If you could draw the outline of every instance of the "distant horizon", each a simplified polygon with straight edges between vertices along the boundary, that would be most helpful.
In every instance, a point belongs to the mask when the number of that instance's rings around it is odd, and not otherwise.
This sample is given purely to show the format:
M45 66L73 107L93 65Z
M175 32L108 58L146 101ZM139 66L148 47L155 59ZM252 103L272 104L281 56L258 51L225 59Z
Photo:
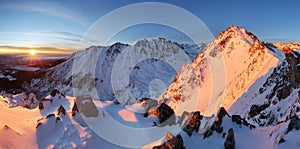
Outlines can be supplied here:
M29 51L31 50L35 50L37 55L70 55L79 50L84 50L90 47L97 46L110 46L116 43L120 43L124 44L133 45L137 42L145 39L147 40L163 38L167 40L181 44L199 45L199 44L203 43L208 44L209 42L208 43L204 42L199 42L195 44L190 43L186 42L174 41L167 38L161 37L158 37L154 38L142 38L132 42L133 43L128 43L120 41L116 41L107 45L91 45L82 49L66 48L46 47L32 47L12 46L8 45L4 46L0 46L0 55L16 55L14 54L21 55L29 55ZM291 43L295 42L299 43L299 41L270 41L260 40L261 42L278 43Z

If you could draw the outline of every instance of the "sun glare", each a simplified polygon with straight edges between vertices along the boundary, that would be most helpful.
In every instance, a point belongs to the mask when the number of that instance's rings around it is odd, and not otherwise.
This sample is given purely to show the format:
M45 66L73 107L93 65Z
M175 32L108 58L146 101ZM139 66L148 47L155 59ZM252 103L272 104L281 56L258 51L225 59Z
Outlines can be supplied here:
M32 56L34 56L36 53L36 51L34 50L29 50L29 54Z

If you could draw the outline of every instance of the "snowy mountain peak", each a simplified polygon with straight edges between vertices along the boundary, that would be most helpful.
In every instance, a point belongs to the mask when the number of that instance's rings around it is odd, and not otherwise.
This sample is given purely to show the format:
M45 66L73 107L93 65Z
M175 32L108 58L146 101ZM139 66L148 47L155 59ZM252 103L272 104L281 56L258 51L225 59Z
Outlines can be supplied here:
M274 44L277 48L281 50L285 53L288 54L286 53L290 53L294 51L299 51L300 49L300 43L298 42L290 42L288 43L278 42Z
M260 77L268 73L269 69L276 66L280 60L277 56L260 42L257 37L243 28L235 26L232 26L218 35L215 40L206 46L203 51L195 59L192 64L184 65L177 74L173 82L160 98L160 102L166 102L179 116L185 109L198 110L204 113L208 116L215 112L218 107L219 101L228 110L234 102ZM215 110L210 110L211 108Z
M179 47L171 41L167 40L163 38L156 38L154 39L146 39L138 41L132 46L134 47L138 47L149 48L159 50L172 49L176 49Z
M221 48L230 50L234 49L234 46L239 45L237 44L244 46L250 46L259 47L256 49L264 49L263 45L262 44L256 36L250 32L249 32L245 29L241 27L235 26L230 26L230 27L223 31L216 37L215 41L216 45L217 43Z

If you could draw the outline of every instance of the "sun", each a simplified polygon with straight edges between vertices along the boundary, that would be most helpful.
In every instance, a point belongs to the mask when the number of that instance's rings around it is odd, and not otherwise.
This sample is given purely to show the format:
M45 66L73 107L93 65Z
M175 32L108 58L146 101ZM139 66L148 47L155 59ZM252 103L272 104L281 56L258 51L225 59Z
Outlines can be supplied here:
M29 53L31 56L35 56L36 54L36 50L31 49L30 51L29 49Z

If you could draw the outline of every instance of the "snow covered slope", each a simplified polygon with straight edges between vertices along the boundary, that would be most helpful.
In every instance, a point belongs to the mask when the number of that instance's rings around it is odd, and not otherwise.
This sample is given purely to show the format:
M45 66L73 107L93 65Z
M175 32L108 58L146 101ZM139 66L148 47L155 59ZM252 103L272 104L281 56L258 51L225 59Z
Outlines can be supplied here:
M73 95L72 86L79 89L90 89L96 87L99 98L106 100L116 100L115 94L112 88L111 80L112 74L112 69L115 62L118 57L123 51L125 49L136 49L137 52L143 49L150 54L154 52L155 53L168 52L167 49L180 50L185 52L190 60L193 60L202 49L203 45L200 46L175 43L159 37L158 39L142 40L131 46L126 44L118 43L108 47L91 47L83 51L78 51L71 56L69 60L47 71L44 77L32 80L30 88L32 88L31 92L36 92L38 97L42 97L46 95L55 88L58 89L67 95ZM135 64L128 76L130 83L129 82L130 89L134 97L130 103L133 103L141 98L151 96L151 91L149 91L149 87L156 79L161 80L165 86L169 86L176 71L171 65L166 62L156 59L150 57L150 58ZM86 68L91 68L96 64L96 70L89 70ZM122 65L126 65L128 63L123 61ZM72 82L72 78L76 80L77 82ZM123 70L119 70L121 74L122 74ZM84 81L86 83L80 83L80 81ZM158 92L156 95L160 94L162 92ZM74 59L77 64L74 64Z
M215 40L206 47L201 54L196 57L192 64L188 64L182 67L180 71L177 73L173 82L167 90L160 98L161 101L166 102L180 115L184 110L199 110L206 113L207 116L215 113L221 104L228 110L234 102L260 77L267 74L270 69L277 66L280 60L280 55L271 51L259 41L256 36L242 28L236 26L232 26L218 35ZM209 108L209 112L205 110Z

